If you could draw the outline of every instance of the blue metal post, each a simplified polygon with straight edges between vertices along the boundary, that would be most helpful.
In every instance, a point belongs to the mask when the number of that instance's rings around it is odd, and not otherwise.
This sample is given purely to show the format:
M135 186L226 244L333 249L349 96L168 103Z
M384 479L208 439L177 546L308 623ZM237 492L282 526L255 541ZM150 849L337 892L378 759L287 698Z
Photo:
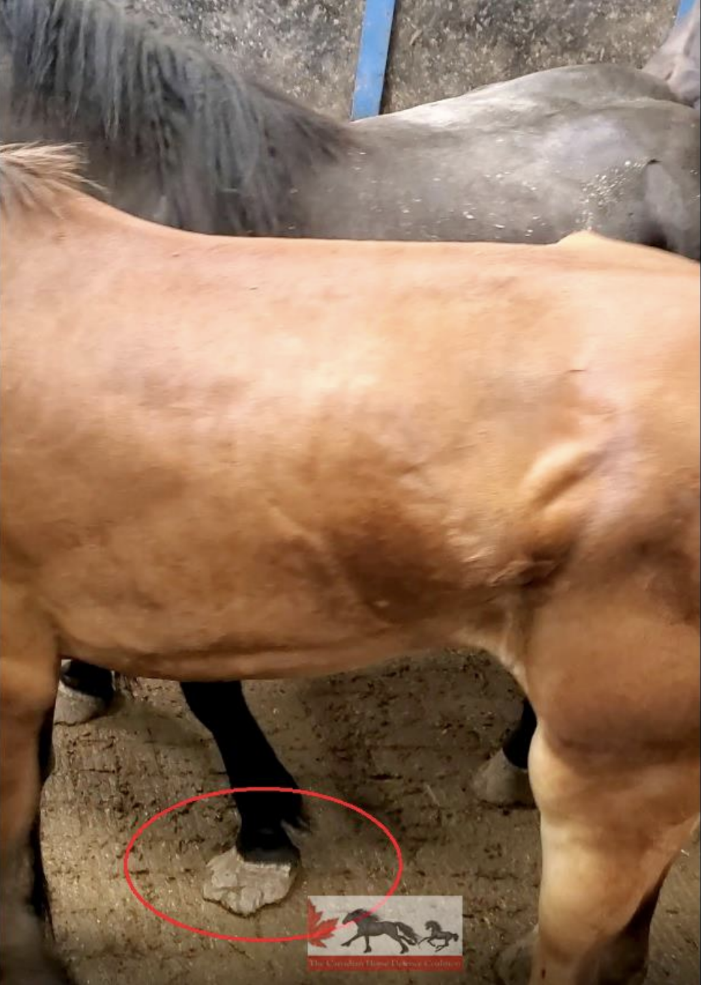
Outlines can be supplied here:
M361 35L353 97L351 118L355 120L378 115L380 111L395 5L395 0L366 0Z
M691 10L694 4L695 0L679 0L679 4L677 10L676 21L679 22L684 19Z

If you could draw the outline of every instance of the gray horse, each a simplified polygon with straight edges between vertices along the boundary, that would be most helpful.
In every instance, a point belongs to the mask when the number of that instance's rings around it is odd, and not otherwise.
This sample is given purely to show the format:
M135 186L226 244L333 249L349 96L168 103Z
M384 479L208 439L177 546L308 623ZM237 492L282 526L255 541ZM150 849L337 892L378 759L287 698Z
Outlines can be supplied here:
M348 947L361 938L365 940L364 954L372 953L370 942L370 937L388 936L399 944L401 954L408 953L409 949L408 945L416 945L420 942L418 934L408 925L398 921L383 921L374 913L368 913L359 908L346 915L343 921L343 925L354 923L357 929L353 937L343 942L341 946Z
M114 205L150 218L204 232L344 238L552 242L577 229L592 228L610 237L657 245L698 259L698 117L690 107L681 105L665 82L630 67L591 65L555 69L482 88L463 96L350 125L339 123L298 105L259 82L249 81L197 45L161 35L106 0L0 0L0 120L4 140L80 140L89 154L92 177L105 186Z

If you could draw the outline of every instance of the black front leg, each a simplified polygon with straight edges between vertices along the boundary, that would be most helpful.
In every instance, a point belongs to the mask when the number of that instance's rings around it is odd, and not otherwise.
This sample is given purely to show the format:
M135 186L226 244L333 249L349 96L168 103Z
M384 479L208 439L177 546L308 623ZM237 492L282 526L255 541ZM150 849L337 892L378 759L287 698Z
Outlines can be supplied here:
M260 786L298 788L296 781L281 763L246 703L240 681L204 683L181 683L182 691L189 707L195 716L211 733L217 745L232 787ZM233 795L242 821L236 846L245 861L297 863L301 854L285 831L284 824L299 829L307 826L301 795L295 794L247 793Z

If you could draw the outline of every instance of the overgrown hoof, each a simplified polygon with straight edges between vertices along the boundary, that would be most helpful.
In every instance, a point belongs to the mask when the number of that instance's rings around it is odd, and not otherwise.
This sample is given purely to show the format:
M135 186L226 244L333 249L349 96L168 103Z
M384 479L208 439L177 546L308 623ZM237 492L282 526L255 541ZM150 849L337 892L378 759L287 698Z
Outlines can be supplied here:
M532 960L538 929L534 929L501 952L495 963L495 977L499 985L529 985Z
M253 862L245 860L235 847L208 862L203 891L204 900L218 903L230 912L242 916L252 916L264 907L283 901L289 893L299 870L299 862Z
M104 698L86 694L67 686L64 682L60 680L59 684L54 716L54 723L71 726L84 724L105 714L109 708L110 702Z
M473 780L473 791L480 800L493 805L505 807L512 806L531 807L535 806L527 770L520 769L511 764L501 748L476 773Z

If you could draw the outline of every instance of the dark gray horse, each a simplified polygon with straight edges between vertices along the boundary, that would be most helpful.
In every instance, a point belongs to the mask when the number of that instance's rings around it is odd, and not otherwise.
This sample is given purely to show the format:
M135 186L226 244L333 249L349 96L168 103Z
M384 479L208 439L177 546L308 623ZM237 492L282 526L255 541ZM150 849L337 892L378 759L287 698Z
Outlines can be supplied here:
M364 939L365 943L364 954L372 953L370 942L370 937L388 936L399 944L401 954L408 953L409 949L408 945L415 945L420 943L418 934L407 924L397 921L383 921L374 913L368 913L360 909L356 909L347 915L342 921L343 925L354 923L357 929L353 937L343 942L341 946L348 947L357 940Z
M429 931L429 935L423 939L421 943L429 943L438 952L449 947L451 942L458 942L459 936L457 933L443 930L439 922L435 920L426 921L425 928Z
M239 74L196 44L167 37L127 16L107 0L0 0L0 123L3 140L77 140L85 147L90 173L115 205L144 217L197 231L236 234L397 239L489 240L551 242L581 227L699 258L699 117L689 105L698 102L698 65L683 45L664 46L669 60L659 73L671 83L633 68L608 65L556 69L479 89L467 95L352 125L334 122ZM183 685L189 706L215 736L233 785L297 786L277 758L245 704L239 683ZM243 821L237 845L245 860L293 864L299 856L283 827L302 822L300 800L289 796L247 794L237 798ZM73 661L65 679L105 702L112 693L111 678ZM506 750L506 761L524 767L534 719L526 705L522 727ZM698 22L698 1L691 16Z
M658 245L695 257L699 256L697 119L690 108L677 103L665 82L635 69L605 64L556 69L482 88L467 95L356 124L341 124L297 105L262 84L247 80L197 45L163 36L104 0L1 0L0 81L3 140L74 139L83 143L90 158L91 173L119 208L202 232L354 238L486 240L549 242L580 228L593 228L612 237Z

